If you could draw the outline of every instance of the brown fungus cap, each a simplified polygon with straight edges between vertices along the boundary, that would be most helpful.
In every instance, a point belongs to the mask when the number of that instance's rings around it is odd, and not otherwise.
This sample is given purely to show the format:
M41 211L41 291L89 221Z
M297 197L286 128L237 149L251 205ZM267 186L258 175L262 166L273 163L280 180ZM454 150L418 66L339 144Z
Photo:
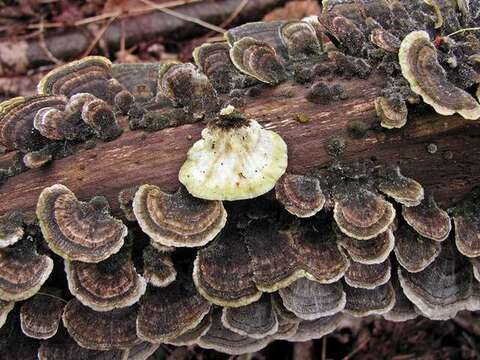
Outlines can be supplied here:
M283 81L286 77L286 72L284 67L274 48L266 42L252 38L254 37L243 37L243 38L235 42L230 50L230 57L233 63L241 72L253 77L260 81L268 84L275 85Z
M277 292L271 295L272 305L277 317L278 323L278 328L277 332L273 335L274 339L279 340L287 340L297 332L299 324L302 321L295 314L286 309L280 296Z
M445 71L438 62L437 55L437 50L430 40L428 33L424 31L413 31L403 39L399 53L399 58L400 64L404 78L409 82L412 90L423 98L424 102L432 106L436 112L442 115L451 115L457 112L464 118L475 120L480 117L480 105L470 94L454 85L449 80Z
M336 330L344 316L340 313L330 316L324 317L314 320L305 320L300 322L296 333L287 340L295 342L302 342L309 341L315 339L319 339L331 333Z
M142 340L156 343L163 342L174 339L188 331L194 329L209 312L212 305L204 299L196 290L190 277L182 274L178 279L166 288L158 288L150 287L145 295L140 301L140 308L137 323L137 334Z
M41 148L45 143L45 139L37 132L33 130L34 117L39 110L43 108L57 108L62 109L66 103L66 98L63 96L46 96L37 95L27 98L16 98L0 103L0 143L10 150L17 149L23 152L27 152Z
M399 166L389 166L383 168L377 179L377 188L383 193L398 202L408 207L411 206L418 206L424 198L424 190L421 184L416 181L401 174Z
M397 274L392 274L392 285L394 289L395 293L395 304L393 308L388 312L382 315L387 320L397 322L401 322L410 320L415 318L419 315L414 304L406 297L400 284L398 278Z
M111 140L119 136L122 132L122 130L118 123L112 106L103 100L98 98L84 103L81 114L83 121L90 126L98 137L103 140Z
M63 323L71 337L82 347L93 350L127 349L132 346L140 342L136 333L136 321L138 309L136 305L130 307L104 312L97 312L88 307L84 306L76 299L72 299L65 307L62 319Z
M40 288L48 278L53 268L53 263L52 259L45 255L40 255L36 252L34 243L27 239L23 239L14 246L9 248L0 250L0 299L6 301L18 301L27 299L37 293Z
M345 308L346 298L343 288L342 283L338 282L330 284L321 284L315 281L303 278L296 281L287 287L279 290L279 294L286 309L294 313L299 318L305 320L312 320L333 315L340 312Z
M377 46L387 52L392 53L398 53L401 43L398 37L386 30L381 28L376 28L371 31L370 37L370 41Z
M212 311L204 317L197 326L192 329L187 331L181 335L170 340L166 340L165 343L177 346L186 346L195 345L200 337L206 334L210 328L212 323L212 319L211 315Z
M291 59L298 60L305 59L316 55L320 55L322 51L320 42L314 28L310 23L302 21L291 21L282 25L279 29L280 36L287 50L288 54Z
M119 251L127 234L127 228L121 221L110 216L106 202L100 198L94 198L88 203L79 201L69 189L62 185L57 184L43 190L38 200L36 212L43 235L51 250L65 259L79 261L96 263L106 259L113 254Z
M78 345L66 332L64 328L60 329L56 336L48 340L41 342L38 351L38 360L63 360L67 359L72 360L125 360L125 350L121 350L99 351L86 349Z
M35 151L25 154L22 160L25 166L30 169L34 169L39 168L46 165L48 163L53 160L52 154L47 151L39 150L40 151Z
M241 234L233 228L229 227L222 232L218 238L207 247L198 251L197 256L194 262L193 279L197 288L201 295L211 302L217 305L235 307L247 305L260 299L261 293L257 288L253 278L253 272L250 262L249 255Z
M109 311L118 308L128 307L136 303L145 292L146 288L146 282L144 278L137 273L132 261L126 255L121 252L99 263L85 263L77 261L71 261L65 260L65 270L67 277L69 290L82 304L91 308L96 311Z
M238 71L231 61L229 53L230 47L227 42L220 42L216 43L206 43L194 49L193 56L196 64L209 79L216 90L220 93L228 93L243 81L244 76Z
M346 250L349 256L353 261L369 265L382 263L386 260L393 249L395 245L395 240L392 229L388 229L388 230L371 239L359 241L358 240L347 236L343 234L339 234L338 243L342 248Z
M373 289L388 282L390 280L391 272L391 264L388 258L383 263L368 265L351 261L350 265L345 274L345 282L351 287L369 289Z
M57 332L59 326L63 311L66 302L62 299L50 293L37 294L23 303L20 309L20 320L22 332L29 337L39 339L48 339L54 336Z
M212 324L208 332L199 339L197 343L201 347L207 349L213 349L217 351L232 355L236 355L245 354L258 351L264 348L270 343L271 339L269 336L261 339L256 339L246 336L238 334L224 327L222 323L222 310L218 308L213 311L212 320Z
M276 314L273 309L270 294L264 294L258 301L251 304L235 308L223 308L221 320L224 327L240 335L247 336L256 339L261 339L276 333L278 329L278 322Z
M340 201L335 201L334 214L335 221L342 232L347 235L356 239L363 240L371 239L386 231L390 226L395 218L396 212L394 207L380 196L368 190L362 189L349 189L348 193Z
M187 63L167 62L161 66L158 74L157 93L157 101L163 97L170 100L174 105L186 108L188 112L192 113L195 118L200 118L215 113L218 109L218 101L216 92L206 75L202 73L191 63Z
M322 209L325 203L325 197L322 192L320 185L320 181L317 178L303 175L287 174L283 175L275 185L275 190L276 198L280 201L287 211L299 217L310 217L314 215Z
M455 227L455 242L458 250L464 255L470 257L476 257L480 256L480 188L475 188L461 203L457 205L454 211L453 219Z
M171 259L171 255L167 252L162 252L150 245L143 250L143 265L144 271L143 275L146 281L151 285L157 287L166 287L176 280L177 272Z
M375 99L375 108L377 116L380 120L381 126L388 129L401 128L407 123L408 111L406 103L404 99L399 95L392 95L394 96L386 97L382 96Z
M136 221L136 218L133 211L133 200L138 189L138 187L132 187L130 188L124 189L119 192L118 199L119 204L121 211L122 209L123 214L128 221Z
M417 233L424 237L432 240L441 242L447 238L451 229L451 222L448 213L440 208L436 203L432 195L420 203L420 205L413 207L407 207L403 206L402 213L404 219Z
M395 233L396 242L395 245L395 253L398 263L409 272L418 272L423 270L433 262L440 253L441 249L441 243L425 238L418 234L412 229L405 225L401 225Z
M133 211L138 222L143 231L155 241L165 246L184 247L190 247L203 246L212 240L225 226L227 215L222 203L218 201L210 201L196 198L191 195L182 187L174 194L165 193L158 187L151 185L142 185L136 193L133 202Z
M399 268L399 280L406 296L412 302L419 308L423 315L429 318L437 320L443 320L454 317L458 311L467 310L478 310L480 307L480 300L478 292L478 286L471 286L478 282L473 279L472 269L466 257L461 256L457 251L450 240L442 244L442 251L432 264L422 271L417 273L410 273Z
M5 323L6 323L8 315L13 309L15 305L15 302L10 302L2 300L0 300L0 328L2 328Z
M14 244L22 238L24 234L23 223L21 214L15 212L11 212L4 215L0 217L0 248L4 248L10 246Z
M121 63L119 64L113 64L111 68L112 76L122 84L133 96L136 102L142 104L151 102L155 99L157 92L157 80L158 74L161 64L157 63Z
M347 301L345 307L345 312L356 317L362 317L372 315L381 315L390 311L393 307L395 303L395 293L393 287L390 282L372 289L355 288L347 285L344 288L346 293Z

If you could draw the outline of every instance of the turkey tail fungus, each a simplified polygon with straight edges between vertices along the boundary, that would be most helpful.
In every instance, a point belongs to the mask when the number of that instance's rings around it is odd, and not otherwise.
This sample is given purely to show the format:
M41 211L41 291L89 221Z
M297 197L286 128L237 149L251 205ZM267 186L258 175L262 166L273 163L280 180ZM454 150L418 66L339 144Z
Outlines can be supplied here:
M78 353L82 358L112 358L145 359L162 344L192 345L235 355L258 350L277 339L299 342L322 337L334 331L345 317L381 316L392 321L405 321L419 316L439 320L451 318L459 311L480 311L480 190L480 106L477 87L480 82L480 35L468 29L480 26L479 2L443 2L416 0L324 0L322 14L301 20L248 23L227 31L222 41L204 44L193 50L193 63L111 64L107 58L92 56L55 68L40 81L36 96L13 98L0 103L0 142L6 149L0 160L0 325L37 350L39 359L64 359Z

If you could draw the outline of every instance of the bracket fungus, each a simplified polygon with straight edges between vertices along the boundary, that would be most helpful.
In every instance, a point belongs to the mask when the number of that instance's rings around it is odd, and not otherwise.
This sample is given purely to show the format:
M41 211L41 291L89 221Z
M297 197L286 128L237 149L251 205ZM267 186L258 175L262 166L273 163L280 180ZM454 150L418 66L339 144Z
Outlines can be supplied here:
M177 280L165 288L149 287L146 294L140 300L140 307L137 322L137 334L142 340L157 343L173 340L190 330L194 329L210 311L211 304L204 299L197 291L191 279L184 274L180 274Z
M419 183L413 179L406 177L400 172L400 168L397 166L387 166L389 167L384 167L379 175L377 182L377 188L386 195L392 198L397 202L406 206L407 207L419 205L424 198L424 190L420 183Z
M13 246L0 250L0 299L6 301L18 301L27 299L36 294L48 278L53 270L53 260L47 256L38 254L35 248L35 244L26 237Z
M127 227L120 221L109 215L109 208L106 200L99 198L94 198L88 203L79 201L73 193L65 186L57 184L43 190L38 200L36 212L43 235L51 250L62 257L68 260L88 262L99 262L106 259L111 255L119 251L127 234Z
M227 307L223 308L221 320L224 327L240 335L247 336L256 339L261 339L274 334L278 331L278 321L272 305L272 301L270 295L264 294L259 300L251 304L235 308Z
M221 111L218 119L211 121L202 132L202 139L196 142L188 152L186 161L180 169L179 180L193 196L203 199L212 200L237 200L253 198L270 191L287 168L287 146L280 136L272 131L266 130L254 120L247 118L232 106L228 106Z
M144 278L138 274L132 262L127 256L121 252L110 257L110 258L98 263L85 263L77 261L71 261L65 260L65 271L67 276L68 286L69 290L80 302L96 311L108 311L118 308L128 307L136 303L145 292L146 288L146 282Z
M384 262L377 264L373 264L369 265L356 262L351 262L349 267L345 274L344 281L345 279L346 284L352 287L368 289L373 289L388 282L390 280L391 272L391 264L388 258Z
M453 219L455 230L455 242L458 250L464 255L472 258L480 256L480 188L475 188L462 202L455 207Z
M320 185L320 181L316 178L302 175L287 174L283 175L275 185L275 191L276 197L284 206L287 211L299 217L310 217L314 215L322 209L325 203L325 197L322 192Z
M351 259L356 262L369 265L382 263L388 258L395 245L395 238L391 229L388 230L371 239L367 240L358 241L358 239L352 238L342 234L339 235L338 243L348 254Z
M432 195L430 196L416 206L410 207L403 207L402 214L406 222L422 236L435 241L444 241L448 236L451 229L451 221L448 213L440 208L436 203Z
M347 301L345 307L345 312L356 317L362 317L372 315L381 315L389 312L395 306L395 293L390 281L373 289L368 289L351 287L347 285L344 288L346 293Z
M227 215L222 202L204 200L192 196L182 187L174 194L165 193L158 187L151 185L142 185L136 192L133 202L133 210L136 218L142 230L154 241L164 246L183 247L196 247L205 245L213 239L225 226Z
M323 317L315 320L304 320L299 323L297 331L294 335L289 338L290 341L297 342L303 342L315 339L319 339L331 333L336 330L344 316L340 313L337 314L332 316Z
M279 290L279 294L285 307L299 318L303 320L314 320L324 317L331 316L340 312L344 309L346 301L346 296L341 282L329 284L323 284L303 278L296 281L285 288Z
M386 201L380 196L375 194L368 190L363 189L357 190L349 189L346 196L342 199L335 201L334 216L336 222L341 231L347 235L356 239L363 240L371 239L386 231L390 226L395 218L396 212L392 204Z
M4 248L10 246L14 244L21 239L22 239L24 234L23 223L20 213L11 212L13 213L8 213L0 217L0 248Z
M211 326L212 322L211 314L212 312L211 310L210 313L203 317L199 324L192 329L185 332L179 336L169 340L166 340L165 343L170 344L177 346L188 346L192 345L197 344L198 339L207 333Z
M408 111L406 103L404 99L401 96L397 95L396 96L384 97L379 97L375 99L375 107L377 116L379 117L381 126L388 129L401 128L406 124L408 115Z
M158 287L165 287L171 284L176 279L177 273L169 253L168 252L160 251L151 245L144 249L143 254L143 265L144 271L143 275L145 279L150 285Z
M289 57L295 60L302 59L321 54L322 51L320 42L318 38L315 30L310 23L303 21L290 21L280 26L279 30L281 38L287 50Z
M87 349L104 351L115 349L126 349L140 342L136 332L136 321L138 309L136 305L120 309L116 309L111 311L97 312L83 305L77 299L71 299L65 307L62 317L64 325L71 337L82 347Z
M48 339L54 336L57 332L61 319L65 302L63 299L59 298L52 294L47 293L37 294L23 303L20 309L20 322L22 331L26 336L37 339Z
M480 118L480 104L470 94L454 85L448 79L445 71L438 62L437 51L427 32L423 31L415 31L408 34L403 40L399 52L399 60L403 75L409 83L412 90L423 98L424 102L432 106L436 112L442 115L451 115L457 112L464 118L475 120Z

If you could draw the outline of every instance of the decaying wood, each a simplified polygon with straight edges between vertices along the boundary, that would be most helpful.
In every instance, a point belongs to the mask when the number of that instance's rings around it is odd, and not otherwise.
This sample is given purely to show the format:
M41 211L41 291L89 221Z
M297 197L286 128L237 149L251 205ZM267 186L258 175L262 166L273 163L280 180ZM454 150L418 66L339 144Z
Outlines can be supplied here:
M373 74L368 80L330 78L318 79L343 85L348 96L346 100L332 101L325 105L312 104L305 98L310 86L288 83L272 88L267 88L254 96L246 99L243 111L250 117L256 119L267 128L277 131L288 143L289 171L302 173L314 168L327 166L335 160L348 162L367 159L380 163L394 161L400 164L404 174L421 182L428 191L432 191L443 206L449 206L480 182L480 168L477 157L480 152L480 124L455 116L441 116L427 110L423 113L410 111L408 124L400 130L386 131L379 127L373 103L380 90L383 79ZM100 143L93 149L81 151L74 155L54 162L45 168L30 170L9 179L0 189L0 214L12 210L34 210L39 193L42 189L55 183L63 183L82 199L87 199L95 195L105 195L110 201L114 212L119 213L117 195L122 189L146 183L157 185L166 190L174 190L178 185L178 172L190 147L199 137L204 124L196 123L167 129L153 133L126 130L122 136L112 142ZM327 146L333 137L342 138L346 144L345 150L335 157L328 152ZM368 124L370 129L363 137L351 136L351 126L359 121ZM436 144L437 150L434 154L427 152L427 146L432 143ZM299 123L298 116L309 121Z
M73 59L82 56L94 40L100 28L94 24L90 26L82 26L58 29L48 29L44 30L43 36L30 37L26 40L11 38L0 40L0 74L10 73L19 74L24 73L29 69L51 64L53 59L64 61ZM142 41L147 42L160 37L176 40L181 40L193 35L197 36L209 31L200 26L152 9L149 13L133 16L117 16L106 29L103 34L101 44L112 53L120 48L123 33L125 38L125 46L130 47L135 45ZM180 14L199 19L209 23L219 25L235 11L239 4L238 0L208 0L177 6L174 10ZM284 0L250 0L231 23L231 25L243 22L259 20L265 14L273 8L285 2Z

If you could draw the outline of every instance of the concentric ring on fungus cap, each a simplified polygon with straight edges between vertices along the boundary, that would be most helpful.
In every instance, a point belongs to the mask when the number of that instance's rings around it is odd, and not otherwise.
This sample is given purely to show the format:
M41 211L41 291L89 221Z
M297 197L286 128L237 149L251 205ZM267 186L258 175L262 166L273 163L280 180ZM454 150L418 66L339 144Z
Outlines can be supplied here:
M135 194L133 202L133 211L142 231L149 235L152 240L165 246L182 247L196 247L205 245L213 239L225 226L227 214L221 201L210 201L197 198L192 196L182 187L174 194L165 193L158 187L151 185L142 185Z
M119 251L123 244L128 231L126 226L120 221L109 215L107 202L102 198L94 198L89 202L80 202L68 188L62 185L57 184L43 190L38 200L36 212L43 235L50 249L60 256L68 260L96 263L106 259L113 254Z

